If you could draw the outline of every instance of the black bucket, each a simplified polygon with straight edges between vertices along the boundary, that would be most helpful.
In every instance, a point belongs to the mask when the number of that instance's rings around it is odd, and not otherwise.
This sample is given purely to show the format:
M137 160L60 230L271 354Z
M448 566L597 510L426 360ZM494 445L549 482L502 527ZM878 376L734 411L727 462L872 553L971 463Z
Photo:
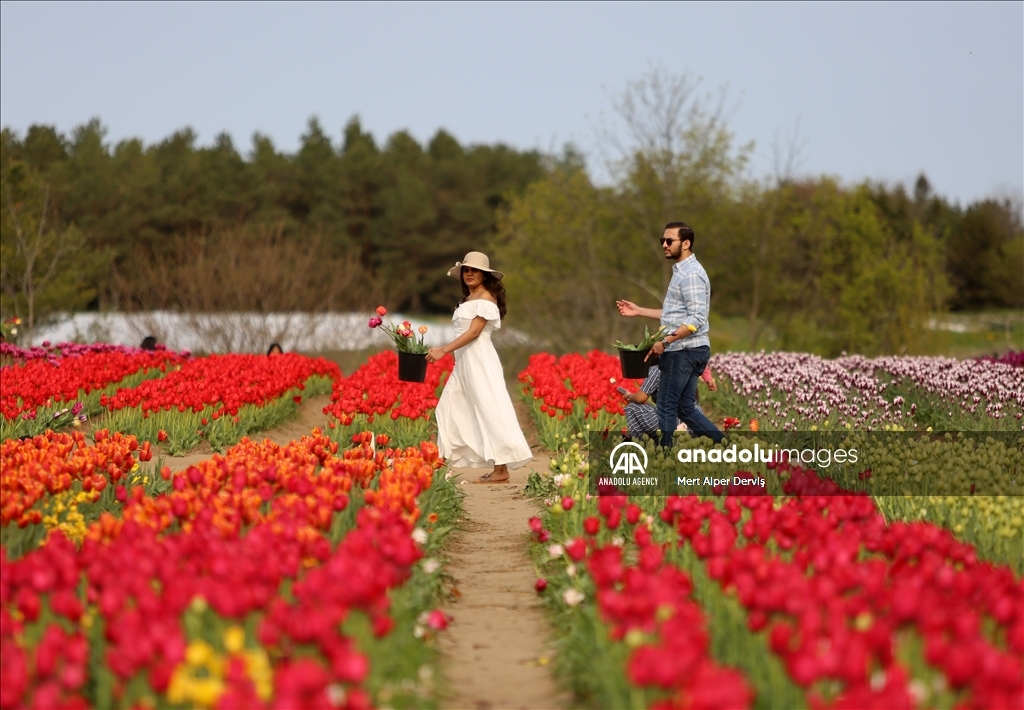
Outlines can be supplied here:
M401 381L424 383L427 367L426 354L417 354L398 351L398 379Z
M652 356L646 363L644 359L650 351L641 351L619 350L623 378L644 379L647 377L650 367L658 363L658 357Z

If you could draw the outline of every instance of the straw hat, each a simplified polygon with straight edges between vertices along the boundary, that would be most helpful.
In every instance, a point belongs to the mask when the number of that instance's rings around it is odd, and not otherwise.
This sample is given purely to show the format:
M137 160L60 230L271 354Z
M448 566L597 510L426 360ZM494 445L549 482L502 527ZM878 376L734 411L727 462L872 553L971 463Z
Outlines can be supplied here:
M447 273L448 276L461 280L461 267L466 266L491 273L498 279L502 279L504 275L502 272L490 268L488 256L480 252L468 252L462 261L457 261L455 265Z

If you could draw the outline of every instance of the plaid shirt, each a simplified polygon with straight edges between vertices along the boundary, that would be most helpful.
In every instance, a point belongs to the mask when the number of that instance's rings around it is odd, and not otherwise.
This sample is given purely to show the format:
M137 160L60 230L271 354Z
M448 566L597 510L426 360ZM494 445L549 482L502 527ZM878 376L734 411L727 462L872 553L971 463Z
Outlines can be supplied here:
M676 351L704 346L710 346L708 318L710 299L710 282L705 270L696 259L695 254L673 265L672 276L663 304L661 324L667 327L667 334L691 324L697 328L691 335L668 345L665 351Z

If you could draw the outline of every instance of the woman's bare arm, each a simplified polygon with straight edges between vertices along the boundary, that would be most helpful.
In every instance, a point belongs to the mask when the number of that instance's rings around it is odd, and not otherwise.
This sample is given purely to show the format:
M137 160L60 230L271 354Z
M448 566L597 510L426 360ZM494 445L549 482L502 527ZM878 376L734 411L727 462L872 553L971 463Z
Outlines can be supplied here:
M427 361L432 362L440 360L445 355L469 344L479 337L487 323L486 319L480 316L476 316L470 324L466 332L461 335L454 340L441 347L434 347L429 350L427 354Z

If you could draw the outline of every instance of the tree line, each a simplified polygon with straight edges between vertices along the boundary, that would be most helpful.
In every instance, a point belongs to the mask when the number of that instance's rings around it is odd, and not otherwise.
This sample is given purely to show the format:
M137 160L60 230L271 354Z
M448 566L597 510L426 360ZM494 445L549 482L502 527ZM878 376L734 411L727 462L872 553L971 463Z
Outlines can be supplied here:
M90 121L65 136L50 126L34 125L21 137L5 127L2 137L4 313L27 315L30 293L39 312L86 309L125 310L164 308L187 310L338 310L373 307L387 298L389 306L416 312L437 312L449 307L454 293L443 273L467 251L485 248L496 227L498 209L543 174L541 154L497 145L464 146L442 129L423 145L406 132L393 133L382 146L353 118L345 127L340 141L332 139L313 117L295 154L279 151L268 137L257 134L245 156L224 133L209 146L199 146L194 132L186 128L151 146L133 138L111 145L99 120ZM26 266L37 275L46 259L60 265L44 294L25 280ZM43 252L36 256L18 233L40 237Z
M776 168L767 180L749 177L750 145L740 145L729 129L723 94L702 93L695 78L656 69L612 98L614 125L606 126L599 154L611 183L597 184L579 152L569 147L559 156L495 145L463 145L442 129L423 145L406 132L395 132L382 145L353 118L336 141L312 118L294 155L283 152L258 133L244 155L224 133L204 148L189 128L149 146L136 139L110 144L98 119L63 135L52 126L32 125L23 136L5 127L0 144L2 313L41 322L57 311L161 309L264 312L363 309L382 302L413 313L448 313L459 289L443 272L468 250L486 250L507 274L514 325L553 349L604 347L626 328L610 306L619 297L650 303L661 299L669 274L656 240L666 222L682 218L696 229L695 251L713 279L713 313L747 319L750 349L762 346L767 328L780 335L784 347L822 352L897 353L926 349L925 319L947 309L1024 308L1024 234L1019 205L1007 198L981 200L962 207L937 194L922 174L914 185L842 184L832 177L797 177L798 143L775 146Z

